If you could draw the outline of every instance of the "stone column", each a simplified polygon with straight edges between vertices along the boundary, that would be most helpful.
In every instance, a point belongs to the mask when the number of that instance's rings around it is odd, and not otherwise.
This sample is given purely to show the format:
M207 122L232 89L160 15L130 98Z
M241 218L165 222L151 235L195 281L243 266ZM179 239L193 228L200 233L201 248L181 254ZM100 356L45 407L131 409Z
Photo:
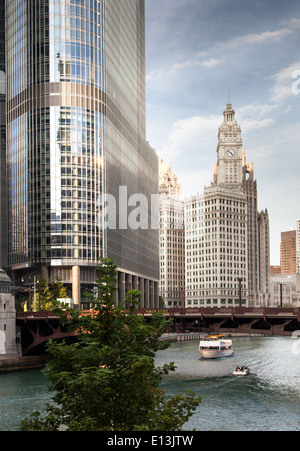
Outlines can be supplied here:
M80 267L78 266L73 266L72 269L72 296L74 300L74 307L76 308L80 308Z
M121 272L119 272L118 275L118 305L124 305L125 291L125 274Z
M144 297L144 278L139 278L139 290L141 294L140 301L140 308L144 308L145 304Z
M144 307L145 308L150 308L150 301L149 290L150 292L149 287L149 281L148 279L144 279L145 292Z
M159 286L158 282L154 282L154 308L159 308Z
M150 304L150 308L153 309L154 307L154 282L151 281L149 284L149 290Z
M132 276L132 289L135 290L139 290L139 278L136 276Z

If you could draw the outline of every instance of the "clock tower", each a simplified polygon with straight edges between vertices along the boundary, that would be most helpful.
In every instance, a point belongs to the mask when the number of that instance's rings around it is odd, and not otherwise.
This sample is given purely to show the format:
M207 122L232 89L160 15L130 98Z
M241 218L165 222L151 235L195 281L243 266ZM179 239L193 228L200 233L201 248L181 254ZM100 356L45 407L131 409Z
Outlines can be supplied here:
M235 119L235 112L228 98L228 103L224 112L224 120L219 130L217 151L218 159L214 169L214 184L219 185L232 186L234 187L241 186L243 182L243 167L245 164L245 155L241 135L241 128Z
M185 200L185 214L184 218L185 234L185 261L186 269L185 273L186 301L186 306L223 307L244 307L269 306L269 270L270 266L269 255L269 222L267 210L258 212L257 207L257 184L254 178L253 162L247 164L241 136L241 129L235 119L235 113L229 98L224 114L224 118L218 134L217 159L214 168L214 182L205 187L203 195L198 195Z

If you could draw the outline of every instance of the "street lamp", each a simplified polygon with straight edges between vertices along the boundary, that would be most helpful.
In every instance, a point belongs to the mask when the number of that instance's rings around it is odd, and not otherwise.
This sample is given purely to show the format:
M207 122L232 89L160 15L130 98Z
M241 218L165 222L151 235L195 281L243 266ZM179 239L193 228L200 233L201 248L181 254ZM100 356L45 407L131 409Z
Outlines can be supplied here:
M280 287L280 308L284 307L283 306L283 287L285 284L281 282L279 283Z
M241 277L238 277L234 280L237 280L239 283L239 307L243 306L242 305L241 294L241 284L243 280L244 282L245 278Z
M181 308L185 308L184 299L185 287L181 286L177 287L179 286L176 286L177 289L179 289L181 302ZM176 295L178 292L179 291L176 291Z

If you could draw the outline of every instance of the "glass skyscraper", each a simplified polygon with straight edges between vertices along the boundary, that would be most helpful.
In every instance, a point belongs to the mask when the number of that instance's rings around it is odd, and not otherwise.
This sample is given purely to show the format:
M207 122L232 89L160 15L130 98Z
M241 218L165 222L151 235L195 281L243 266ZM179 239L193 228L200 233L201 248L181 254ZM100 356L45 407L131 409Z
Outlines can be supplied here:
M7 219L6 196L6 117L5 113L6 105L5 71L5 0L0 0L0 266L7 266Z
M37 273L51 281L60 276L69 287L77 305L82 299L82 292L94 285L100 256L107 256L114 259L118 266L119 274L117 297L120 301L128 289L137 288L142 292L142 306L157 306L159 269L158 244L158 229L151 227L125 228L122 212L129 213L124 206L124 198L119 199L120 187L126 187L127 198L139 193L148 200L148 214L151 207L151 194L158 194L158 157L146 141L145 110L145 8L143 0L6 0L6 143L8 226L7 242L8 268L16 281L22 277L26 285L30 283L32 274ZM111 229L104 227L100 219L101 206L108 195L113 195L117 204L116 227Z

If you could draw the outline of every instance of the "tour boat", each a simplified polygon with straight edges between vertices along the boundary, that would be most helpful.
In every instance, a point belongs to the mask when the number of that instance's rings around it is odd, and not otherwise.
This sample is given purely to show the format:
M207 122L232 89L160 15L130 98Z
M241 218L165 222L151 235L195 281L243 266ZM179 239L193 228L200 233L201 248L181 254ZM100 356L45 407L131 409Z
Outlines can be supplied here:
M250 374L250 368L243 366L241 367L237 367L235 371L233 371L233 375L236 376L246 376Z
M229 357L233 355L234 351L232 348L232 340L224 340L224 335L207 335L209 336L200 341L198 351L203 359L213 359L223 357Z

